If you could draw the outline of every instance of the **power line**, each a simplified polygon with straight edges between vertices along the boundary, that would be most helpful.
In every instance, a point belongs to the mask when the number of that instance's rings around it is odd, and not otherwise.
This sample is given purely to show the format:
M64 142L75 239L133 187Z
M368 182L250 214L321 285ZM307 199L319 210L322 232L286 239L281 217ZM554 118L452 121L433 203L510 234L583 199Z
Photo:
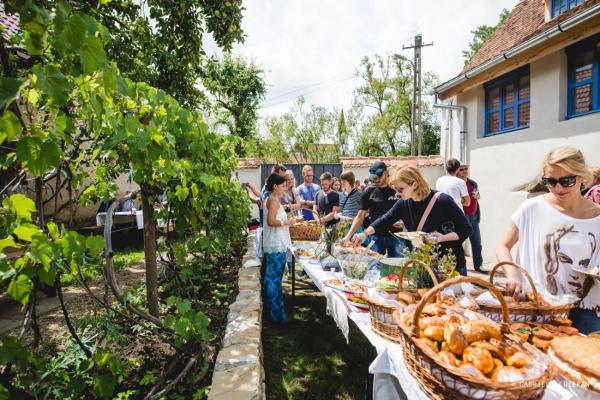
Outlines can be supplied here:
M294 100L302 96L306 96L307 95L318 91L326 88L327 86L354 78L354 75L338 80L330 81L326 84L321 84L317 86L324 86L322 87L318 87L314 89L301 93L292 95L293 96L283 100L270 104L263 105L260 109L265 109ZM296 92L299 90L295 90L288 93L276 96L271 98L267 100L267 102L283 97L288 96L294 92Z

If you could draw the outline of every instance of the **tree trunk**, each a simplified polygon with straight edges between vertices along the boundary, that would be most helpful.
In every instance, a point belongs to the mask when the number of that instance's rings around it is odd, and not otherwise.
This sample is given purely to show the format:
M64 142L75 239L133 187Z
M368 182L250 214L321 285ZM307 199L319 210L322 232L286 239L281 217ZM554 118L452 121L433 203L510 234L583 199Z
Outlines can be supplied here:
M158 278L156 252L156 224L153 218L153 205L148 198L151 192L147 187L142 186L141 195L143 212L144 230L144 246L146 273L146 282L147 302L149 313L155 317L159 318L158 293Z

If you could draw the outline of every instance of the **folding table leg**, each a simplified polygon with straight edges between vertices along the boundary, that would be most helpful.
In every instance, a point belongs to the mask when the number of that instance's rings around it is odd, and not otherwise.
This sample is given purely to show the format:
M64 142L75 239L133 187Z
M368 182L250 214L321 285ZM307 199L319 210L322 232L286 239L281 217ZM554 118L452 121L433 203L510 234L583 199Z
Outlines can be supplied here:
M295 285L296 275L295 270L296 260L295 256L292 256L291 267L292 287L292 298L295 298Z

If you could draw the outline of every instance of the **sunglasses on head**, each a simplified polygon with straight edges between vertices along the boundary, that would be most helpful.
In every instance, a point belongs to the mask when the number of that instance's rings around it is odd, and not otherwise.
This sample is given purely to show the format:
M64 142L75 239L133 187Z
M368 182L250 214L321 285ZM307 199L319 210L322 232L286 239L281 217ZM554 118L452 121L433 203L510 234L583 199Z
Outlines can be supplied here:
M576 183L576 176L565 176L567 177L562 177L557 179L555 178L542 177L542 184L548 187L554 187L558 184L563 187L571 187L575 185Z
M384 170L383 168L377 168L375 169L369 169L369 173L373 175L376 175L380 177L383 174Z

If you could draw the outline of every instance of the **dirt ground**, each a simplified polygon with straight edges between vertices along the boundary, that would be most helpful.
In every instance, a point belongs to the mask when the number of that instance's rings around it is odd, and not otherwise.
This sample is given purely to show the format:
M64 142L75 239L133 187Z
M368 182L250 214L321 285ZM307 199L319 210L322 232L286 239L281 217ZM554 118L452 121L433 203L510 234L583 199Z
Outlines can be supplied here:
M49 297L39 292L37 311L40 328L44 341L55 342L64 336L66 329L65 321L63 316L58 297ZM64 288L64 297L69 316L75 326L86 312L97 309L97 305L82 287L75 285ZM22 306L11 299L5 293L0 299L0 335L13 334L19 333L23 319L23 313ZM117 281L122 289L127 289L144 280L145 276L144 264L140 263L115 271ZM100 278L90 285L91 290L102 299L104 289Z

